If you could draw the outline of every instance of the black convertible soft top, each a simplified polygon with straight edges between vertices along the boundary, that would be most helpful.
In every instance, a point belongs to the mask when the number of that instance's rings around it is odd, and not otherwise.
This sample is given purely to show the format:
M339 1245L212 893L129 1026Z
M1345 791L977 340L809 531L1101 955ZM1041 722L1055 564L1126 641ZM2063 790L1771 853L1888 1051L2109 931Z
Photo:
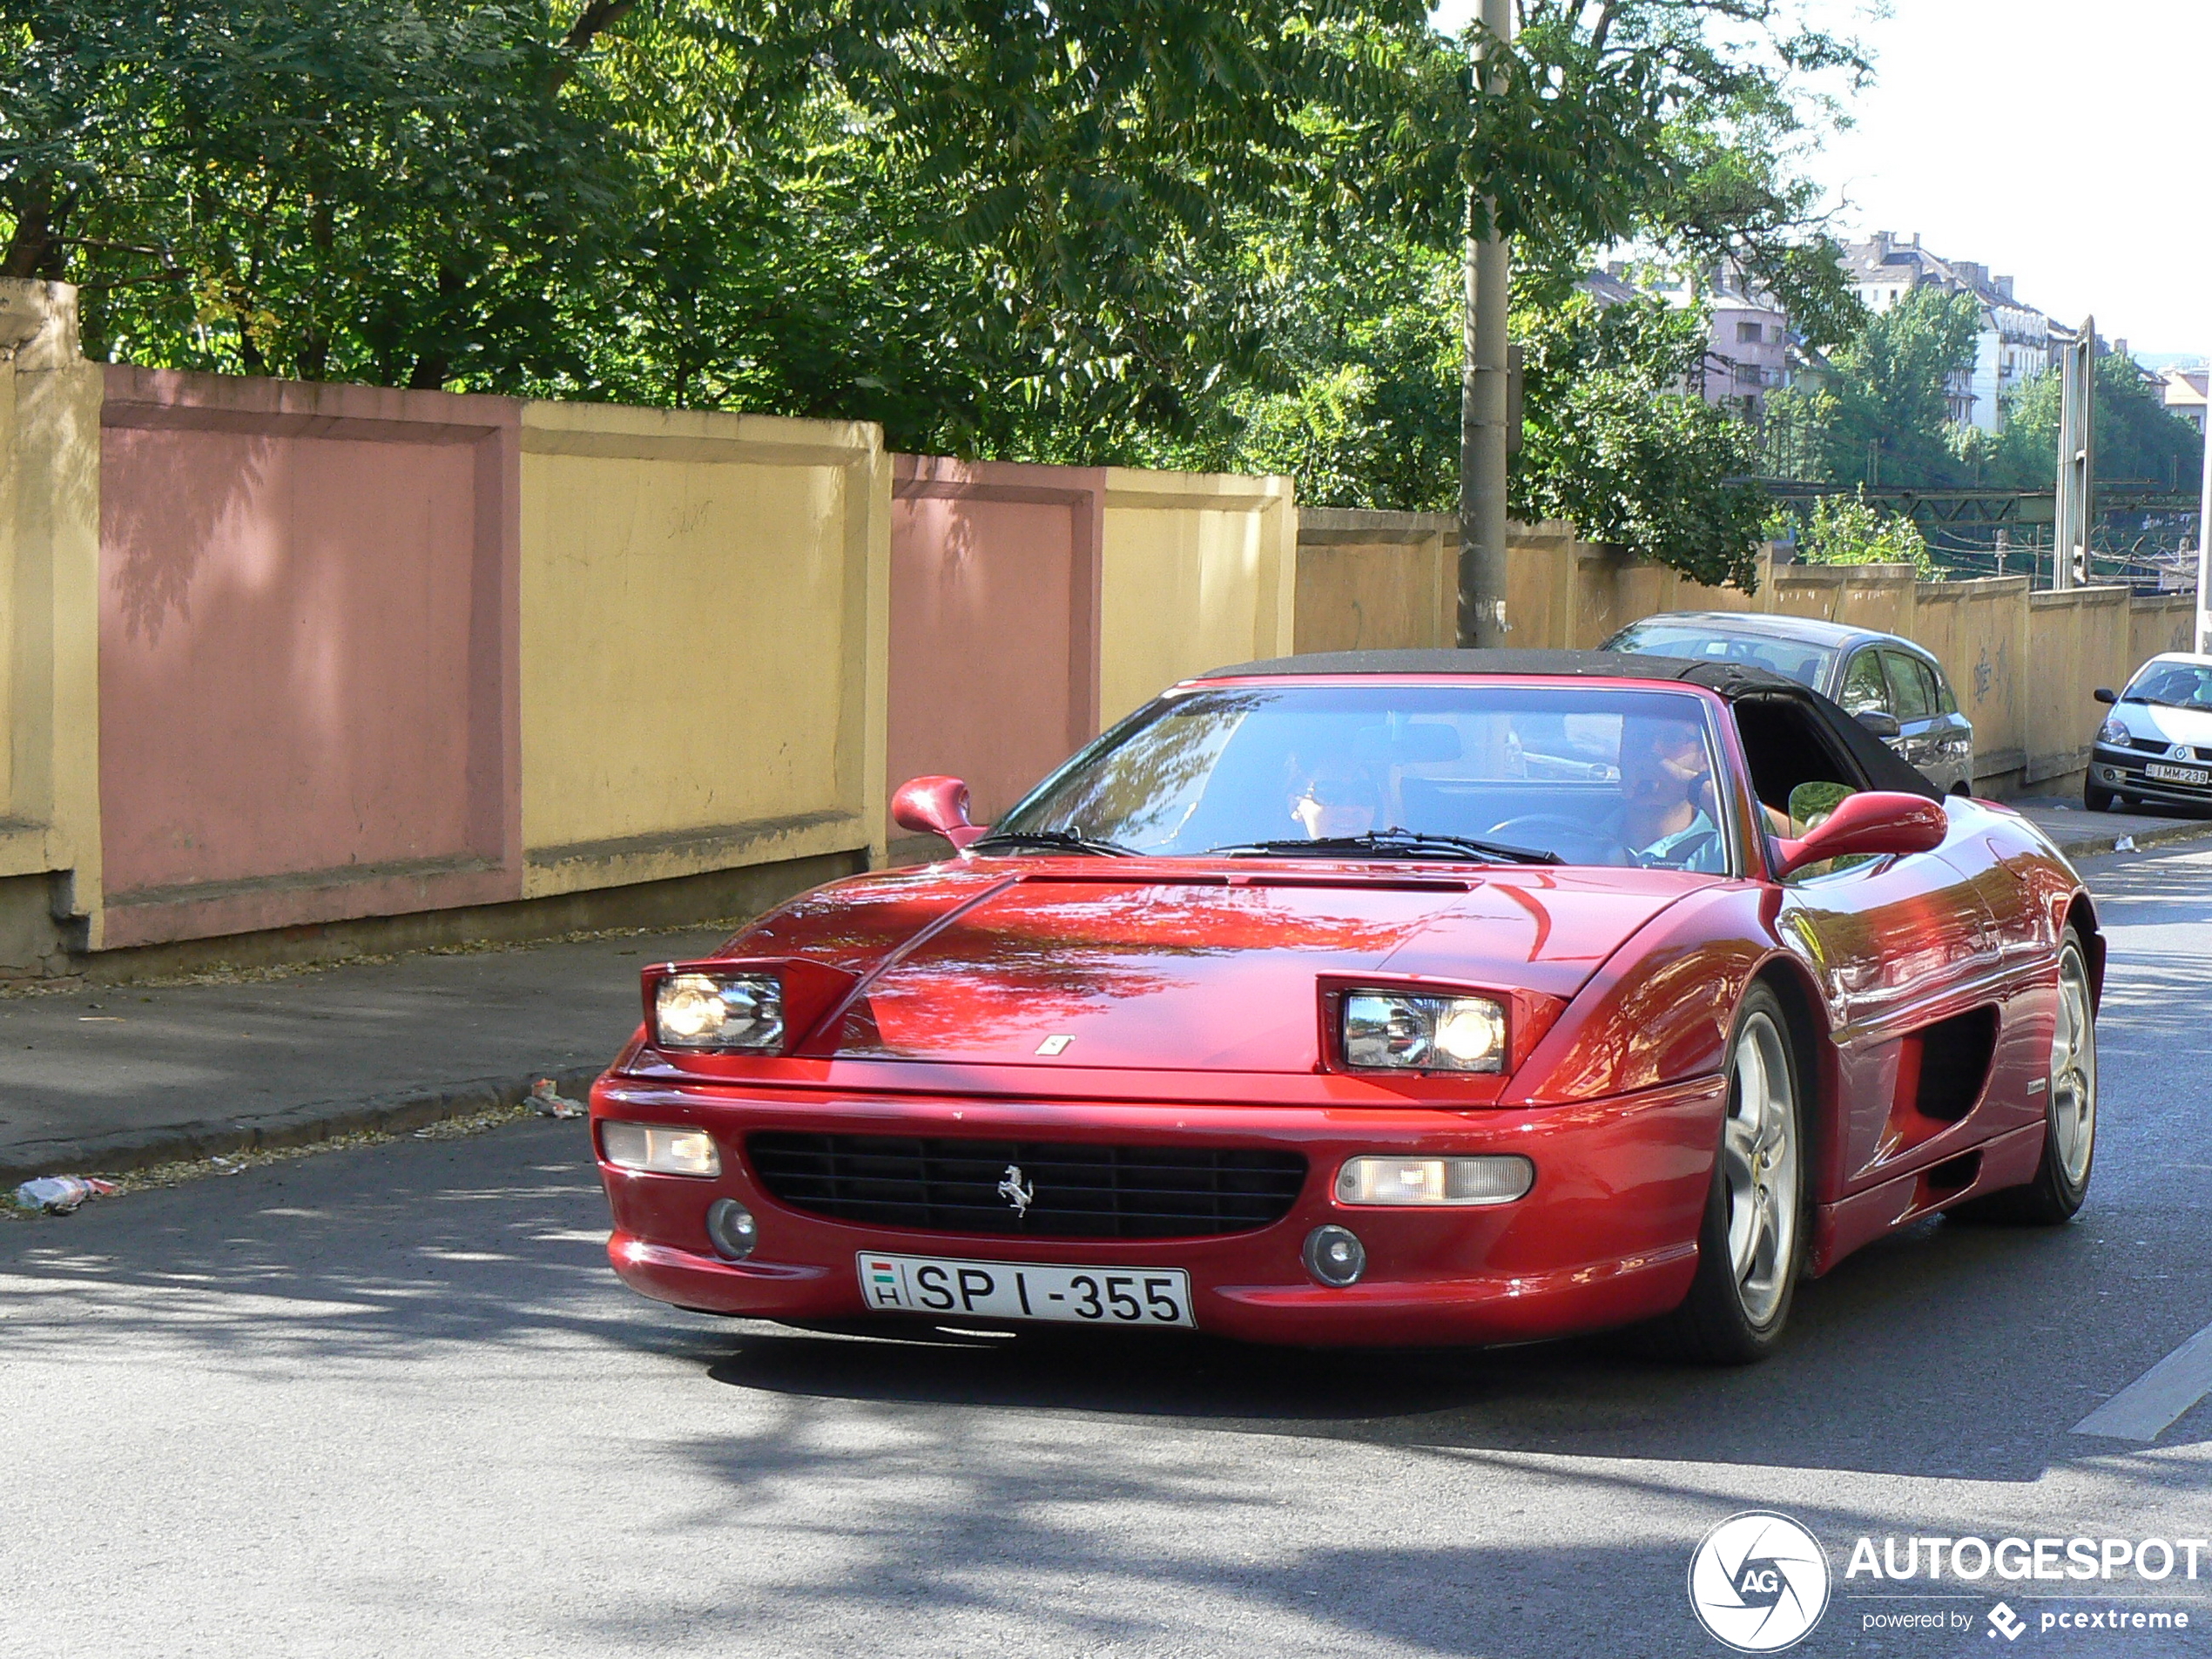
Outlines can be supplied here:
M1861 770L1870 788L1942 799L1942 792L1836 704L1792 678L1748 664L1592 651L1405 649L1313 653L1242 664L1212 670L1197 678L1351 674L1432 674L1605 678L1685 682L1708 688L1732 705L1744 699L1787 701L1797 705L1819 722Z

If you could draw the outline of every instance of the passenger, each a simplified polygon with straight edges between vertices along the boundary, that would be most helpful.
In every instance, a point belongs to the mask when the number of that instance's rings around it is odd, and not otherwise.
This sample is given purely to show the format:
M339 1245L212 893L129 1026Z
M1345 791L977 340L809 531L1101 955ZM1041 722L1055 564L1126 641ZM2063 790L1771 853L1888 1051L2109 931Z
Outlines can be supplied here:
M1366 769L1353 763L1326 760L1306 771L1290 799L1290 816L1299 823L1309 840L1319 840L1362 836L1374 830L1381 808L1381 791Z

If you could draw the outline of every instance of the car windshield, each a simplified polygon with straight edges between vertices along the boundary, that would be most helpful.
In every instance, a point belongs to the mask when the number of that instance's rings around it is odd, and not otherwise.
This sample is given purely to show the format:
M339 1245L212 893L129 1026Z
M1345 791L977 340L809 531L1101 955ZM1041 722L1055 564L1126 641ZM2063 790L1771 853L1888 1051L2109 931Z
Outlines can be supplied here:
M997 823L985 853L1134 852L1157 856L1332 856L1656 866L1718 873L1731 868L1715 784L1716 759L1702 701L1689 692L1486 684L1332 685L1205 687L1160 699L1098 739Z
M2125 700L2212 711L2212 667L2186 663L2153 663L2140 672L2123 694Z
M1836 654L1833 650L1802 641L1725 631L1680 623L1649 622L1631 625L1611 640L1606 649L1635 653L1744 663L1777 672L1816 690L1819 689Z

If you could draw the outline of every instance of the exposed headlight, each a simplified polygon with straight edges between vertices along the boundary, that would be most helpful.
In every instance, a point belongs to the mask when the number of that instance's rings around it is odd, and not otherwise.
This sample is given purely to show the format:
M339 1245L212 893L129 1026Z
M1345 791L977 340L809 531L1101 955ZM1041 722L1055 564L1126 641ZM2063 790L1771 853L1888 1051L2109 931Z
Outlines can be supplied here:
M696 971L673 974L660 981L655 995L655 1044L664 1049L758 1051L779 1048L785 1035L782 983L777 974L752 971L723 974Z
M1357 1068L1495 1073L1501 1070L1507 1041L1505 1008L1488 997L1417 995L1373 991L1351 991L1343 998L1342 1046L1345 1063Z
M1370 1155L1350 1158L1339 1169L1335 1190L1336 1201L1349 1205L1481 1205L1510 1203L1524 1196L1534 1184L1534 1164L1525 1157L1505 1155L1425 1158Z
M608 1162L622 1168L658 1173L712 1177L721 1173L718 1152L710 1134L697 1129L604 1121L598 1125L601 1150Z
M2114 745L2123 745L2128 742L2132 735L2128 727L2118 718L2108 718L2101 724L2097 733L2098 740Z

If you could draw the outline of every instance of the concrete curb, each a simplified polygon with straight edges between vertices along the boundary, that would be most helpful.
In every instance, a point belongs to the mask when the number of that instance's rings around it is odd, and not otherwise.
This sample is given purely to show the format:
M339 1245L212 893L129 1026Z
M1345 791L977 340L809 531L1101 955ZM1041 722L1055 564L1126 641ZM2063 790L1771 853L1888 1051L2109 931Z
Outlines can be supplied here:
M2135 832L2114 831L2101 835L2088 834L2061 840L2053 835L2054 841L2070 860L2114 853L2116 841L2124 834L2133 834L2135 851L2212 836L2212 819L2170 824L2160 829Z
M300 1147L361 1131L403 1132L446 1120L517 1105L527 1096L537 1077L550 1076L562 1094L582 1100L604 1067L543 1069L523 1078L478 1079L432 1093L416 1093L300 1105L253 1118L166 1125L80 1139L53 1139L0 1147L0 1188L45 1175L114 1173L172 1162L252 1150Z

